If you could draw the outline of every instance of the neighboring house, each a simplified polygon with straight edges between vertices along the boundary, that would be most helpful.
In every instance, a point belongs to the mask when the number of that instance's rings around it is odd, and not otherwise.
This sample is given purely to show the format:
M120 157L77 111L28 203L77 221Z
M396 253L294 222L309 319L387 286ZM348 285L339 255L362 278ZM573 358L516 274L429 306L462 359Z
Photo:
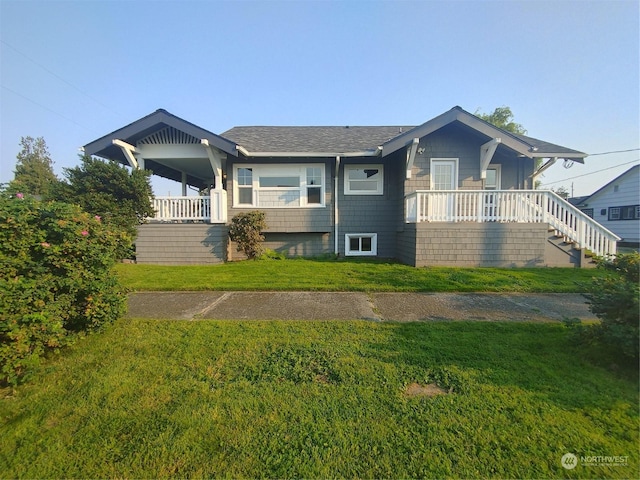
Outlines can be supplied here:
M570 199L580 210L614 233L621 238L619 244L627 246L638 246L640 242L640 165L635 165L602 187L590 196Z
M156 217L140 227L136 244L137 260L142 263L216 263L240 257L227 238L227 222L238 213L258 209L267 213L266 246L293 256L313 256L330 253L342 256L365 256L397 259L411 265L510 266L583 265L586 249L598 254L615 253L616 237L552 192L532 190L537 175L560 158L583 163L586 154L536 139L502 130L457 107L418 126L369 127L353 126L310 127L235 127L218 136L161 109L84 146L86 154L112 159L135 168L147 168L157 175L182 182L184 196L155 198ZM186 196L187 185L201 190L202 196Z

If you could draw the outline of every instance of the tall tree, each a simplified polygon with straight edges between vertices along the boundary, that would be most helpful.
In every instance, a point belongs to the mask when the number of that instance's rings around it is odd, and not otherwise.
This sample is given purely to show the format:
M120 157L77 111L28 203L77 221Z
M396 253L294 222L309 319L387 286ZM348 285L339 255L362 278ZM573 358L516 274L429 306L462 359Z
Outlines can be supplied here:
M512 133L525 135L527 131L522 125L513 121L514 116L509 106L503 106L501 107L497 107L493 112L488 114L482 113L478 109L475 113L476 116L502 129Z
M48 196L53 186L59 182L53 171L53 163L45 141L43 137L35 138L29 136L25 137L21 137L21 150L17 155L17 161L14 173L14 180L9 183L9 191L16 191L44 197Z
M153 195L150 183L150 172L135 169L131 172L125 167L113 161L105 161L89 156L82 156L80 166L64 169L64 176L68 182L61 182L56 194L56 199L63 201L80 205L85 211L99 217L101 221L118 228L126 234L129 239L135 239L137 232L137 226L154 213L151 201ZM125 255L125 251L120 254Z

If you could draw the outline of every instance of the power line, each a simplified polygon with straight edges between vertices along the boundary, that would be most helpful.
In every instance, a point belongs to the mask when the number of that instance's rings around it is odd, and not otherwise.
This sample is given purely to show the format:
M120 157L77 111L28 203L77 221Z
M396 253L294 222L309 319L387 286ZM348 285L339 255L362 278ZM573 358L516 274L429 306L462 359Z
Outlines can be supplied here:
M565 179L552 182L545 182L541 184L546 186L567 181L586 176L598 173L609 170L640 161L640 158L635 160L610 167L596 171L572 177L567 178Z
M603 155L621 153L625 153L629 152L638 151L640 150L640 148L633 148L635 149L622 150L606 152L596 153L590 154L587 156L592 156Z
M22 94L4 85L0 85L1 87L26 100L60 117L90 132L94 133L85 126L87 125L83 125L64 115Z
M78 92L90 99L97 104L110 111L117 116L121 117L122 115L82 90L78 87L65 79L51 70L19 50L2 39L0 42L22 56L48 73L64 83Z

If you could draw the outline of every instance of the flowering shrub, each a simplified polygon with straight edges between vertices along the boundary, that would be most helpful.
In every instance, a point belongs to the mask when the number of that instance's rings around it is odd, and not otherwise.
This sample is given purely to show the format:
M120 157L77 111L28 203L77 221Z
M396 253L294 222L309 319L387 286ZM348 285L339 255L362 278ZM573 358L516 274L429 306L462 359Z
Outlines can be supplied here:
M121 316L125 307L125 296L111 270L116 260L116 251L127 236L124 232L106 227L99 217L89 215L76 206L59 202L41 202L21 193L11 196L0 192L0 382L14 384L48 351L59 348L69 342L75 333L95 330Z

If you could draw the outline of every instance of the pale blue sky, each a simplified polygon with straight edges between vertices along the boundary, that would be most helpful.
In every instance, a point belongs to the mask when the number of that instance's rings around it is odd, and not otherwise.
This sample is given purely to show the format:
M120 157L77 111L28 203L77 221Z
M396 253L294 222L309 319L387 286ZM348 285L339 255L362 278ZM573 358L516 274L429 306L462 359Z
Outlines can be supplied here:
M592 154L640 147L639 1L286 1L20 1L0 0L0 149L0 183L11 180L21 136L43 136L49 146L57 174L78 163L78 147L161 108L218 134L236 125L418 125L457 105L467 110L489 112L499 106L508 105L531 136ZM620 154L594 156L568 170L557 164L542 179L546 184L577 176L548 186L574 188L575 195L589 194L639 161L639 150ZM179 194L179 187L156 181L156 194Z

